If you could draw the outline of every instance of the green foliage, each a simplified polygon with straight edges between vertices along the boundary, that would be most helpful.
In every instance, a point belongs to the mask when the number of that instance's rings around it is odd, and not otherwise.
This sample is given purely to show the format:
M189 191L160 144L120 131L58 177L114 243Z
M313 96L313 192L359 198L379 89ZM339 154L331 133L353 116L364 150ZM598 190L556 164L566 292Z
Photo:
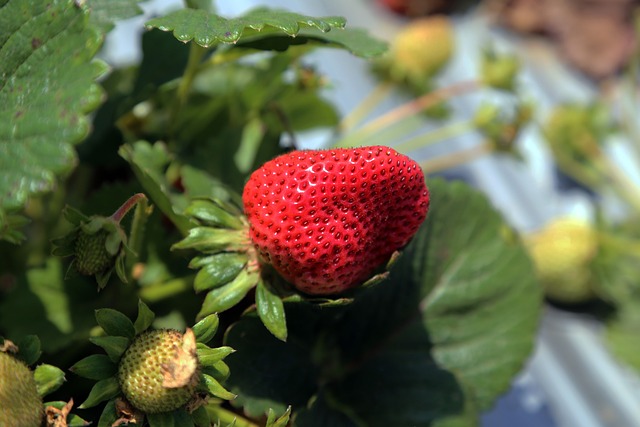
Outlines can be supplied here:
M20 209L30 196L53 189L57 177L69 173L76 159L72 146L80 142L89 132L87 114L98 106L103 93L94 80L106 71L106 65L93 59L101 44L101 35L89 25L87 16L72 0L59 2L33 1L26 3L16 0L11 0L0 6L0 25L4 29L0 38L0 123L0 210L4 211Z
M338 48L367 59L381 54L387 46L363 30L346 28L343 17L317 18L263 7L236 18L220 18L207 0L188 0L186 8L151 20L141 42L142 62L113 70L97 84L107 66L94 59L104 37L117 21L140 14L139 0L40 1L0 0L0 175L0 277L0 331L21 347L18 356L31 365L43 358L34 374L40 394L51 392L82 403L83 417L100 427L142 423L135 408L125 406L118 365L138 336L153 328L185 330L182 362L165 369L168 376L193 368L197 375L197 394L179 410L145 416L146 426L225 426L406 425L469 426L504 391L530 351L541 299L519 242L504 238L507 226L484 198L464 185L430 181L433 198L429 219L388 273L379 274L353 293L316 299L298 293L261 260L249 239L240 194L249 175L262 163L298 145L298 132L338 127L340 115L324 95L328 83L307 61L306 54L319 47ZM82 255L97 246L99 254L88 258L92 263L107 253L108 266L99 262L96 271L78 267ZM63 414L69 407L62 400L47 403ZM69 426L83 425L84 420L71 414L67 418Z

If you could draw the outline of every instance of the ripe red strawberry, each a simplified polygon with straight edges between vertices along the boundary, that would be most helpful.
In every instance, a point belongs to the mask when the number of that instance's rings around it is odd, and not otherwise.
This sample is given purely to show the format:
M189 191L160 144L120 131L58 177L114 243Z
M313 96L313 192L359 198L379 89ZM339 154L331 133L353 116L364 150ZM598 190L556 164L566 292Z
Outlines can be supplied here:
M243 198L245 210L250 226L250 236L261 256L298 289L309 294L326 295L338 293L358 285L370 277L376 268L389 259L392 253L408 243L426 217L429 205L429 195L422 170L416 162L388 147L373 146L354 149L340 149L316 151L295 151L278 157L266 163L252 174L244 189Z

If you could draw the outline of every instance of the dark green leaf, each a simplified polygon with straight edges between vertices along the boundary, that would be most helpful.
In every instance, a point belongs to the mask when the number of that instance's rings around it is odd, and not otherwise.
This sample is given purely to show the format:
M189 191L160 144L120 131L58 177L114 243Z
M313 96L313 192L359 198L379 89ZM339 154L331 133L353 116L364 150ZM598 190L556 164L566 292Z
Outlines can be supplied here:
M198 319L213 313L218 313L226 310L232 307L241 301L246 295L257 283L259 279L259 272L249 272L243 269L242 272L231 282L219 288L214 289L208 293L197 316Z
M213 338L218 328L219 322L219 317L215 313L205 317L193 326L193 331L196 337L196 342L206 344Z
M237 216L226 211L219 205L211 200L199 199L191 202L191 204L185 209L184 214L195 218L201 221L206 225L217 227L221 227L238 229L242 229L244 225L240 219Z
M177 410L173 411L174 425L176 427L195 427L194 422L190 414L186 410L182 409Z
M357 28L356 29L348 28L324 32L311 28L301 30L295 39L278 34L274 34L269 37L261 38L255 38L249 37L238 44L239 47L245 47L262 50L267 50L284 51L293 45L317 45L323 47L339 48L344 49L357 56L365 58L374 58L379 56L387 51L387 44L381 40L371 37L366 30Z
M57 390L65 381L65 377L64 372L60 369L51 365L45 364L40 364L34 371L34 377L39 395L44 396Z
M32 365L38 360L42 353L40 339L35 335L29 335L17 338L14 343L19 349L18 356L23 361L28 365Z
M96 310L95 314L97 323L108 335L121 337L125 337L132 340L136 333L133 322L124 314L114 309L105 308L103 309Z
M95 354L87 357L74 364L70 369L74 373L79 376L94 380L102 380L113 376L117 371L117 365L110 360L108 356L101 354Z
M111 399L117 396L120 392L118 381L114 376L97 382L91 390L87 398L79 407L79 409L84 409L93 407L104 401Z
M227 346L212 348L207 347L199 343L197 351L198 359L202 366L215 366L216 363L222 360L230 354L234 352L232 348Z
M149 328L155 319L155 315L143 301L139 299L138 304L138 315L134 324L135 334L139 334Z
M243 253L228 253L224 252L212 256L197 258L190 263L190 267L201 267L194 280L194 290L197 292L208 290L224 285L235 278L245 266L247 262L247 256Z
M241 17L229 19L201 10L191 9L182 9L169 14L163 17L153 19L146 23L147 28L157 28L164 31L173 31L174 36L179 40L184 42L193 40L200 46L209 47L219 43L237 43L241 38L259 35L263 37L273 34L285 34L291 37L295 37L303 26L314 27L326 33L333 28L342 28L345 24L344 18L338 17L331 17L315 18L291 12L260 7L253 10Z
M87 0L87 4L90 11L90 22L98 28L101 32L105 33L111 30L116 22L120 20L134 17L142 13L142 9L137 4L144 0Z
M265 326L274 336L283 341L287 341L287 326L285 312L282 300L279 295L275 294L268 284L262 281L257 284L256 291L256 308L259 317Z
M111 399L105 406L104 410L103 410L98 423L98 427L112 427L115 422L116 422L118 418L115 406L115 401Z
M236 395L232 393L227 390L214 378L206 374L202 374L204 385L211 395L226 400L230 400L235 399Z
M170 198L169 185L164 175L164 170L167 166L170 160L169 154L164 144L159 142L153 145L145 141L139 141L130 145L124 145L120 148L119 153L132 167L138 179L147 193L158 207L176 226L184 235L192 226L188 218L174 210L172 202Z
M150 427L176 427L175 424L173 414L172 412L163 412L165 413L151 414L147 414L147 420Z
M191 415L193 419L194 423L197 427L210 427L212 423L208 413L204 405L200 407L194 411Z
M117 362L128 347L130 343L129 339L125 337L113 336L104 336L100 337L94 337L90 338L91 342L103 348L106 352L108 356L113 362Z
M26 3L19 0L4 1L0 9L0 21L2 29L0 37L0 137L0 210L5 211L20 208L30 195L52 190L58 176L68 173L75 164L75 152L72 145L81 141L90 130L86 114L98 106L103 94L94 80L106 71L106 65L92 60L103 41L99 34L87 26L87 17L72 0L53 2L45 0L34 0Z

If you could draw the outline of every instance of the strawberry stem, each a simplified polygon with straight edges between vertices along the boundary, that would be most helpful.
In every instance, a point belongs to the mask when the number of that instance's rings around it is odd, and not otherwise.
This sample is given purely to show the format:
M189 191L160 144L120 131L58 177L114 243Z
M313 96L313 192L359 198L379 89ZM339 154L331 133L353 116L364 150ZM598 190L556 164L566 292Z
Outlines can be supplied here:
M372 111L376 107L389 95L394 86L389 82L382 82L375 87L364 100L345 116L339 125L338 128L341 133L351 132L355 126L366 118Z
M126 265L126 273L129 280L133 279L132 275L134 266L138 259L142 249L143 238L146 227L147 220L152 212L152 207L149 206L147 198L143 197L137 201L133 219L130 231L128 244L131 251L127 253L125 261Z
M426 174L432 174L455 167L492 152L495 150L495 145L490 142L485 142L467 149L444 155L420 163L420 165Z
M126 201L112 214L110 218L119 224L129 211L137 204L143 201L143 199L146 204L147 200L146 194L141 193L137 193L132 196Z
M405 154L413 150L421 148L435 143L444 141L469 132L475 129L475 124L473 120L465 120L451 123L450 123L402 142L393 146L393 148Z
M424 110L452 97L470 92L480 87L480 82L473 80L471 81L459 82L446 87L435 90L410 101L397 107L377 118L369 122L359 129L336 143L336 147L350 147L358 145L358 141L366 140L377 134L383 129L401 120L424 112Z

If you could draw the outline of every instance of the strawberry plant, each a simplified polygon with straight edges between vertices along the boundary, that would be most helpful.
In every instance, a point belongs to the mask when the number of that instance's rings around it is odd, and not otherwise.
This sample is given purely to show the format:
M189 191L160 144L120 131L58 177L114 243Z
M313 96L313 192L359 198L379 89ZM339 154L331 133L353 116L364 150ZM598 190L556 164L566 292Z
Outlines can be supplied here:
M315 17L260 6L238 17L222 17L209 1L186 1L185 8L146 21L140 63L119 67L96 58L116 21L140 14L137 0L0 0L0 204L0 333L26 354L42 353L43 364L35 368L36 397L27 367L20 365L25 381L4 381L13 369L2 369L0 403L4 425L77 426L89 421L99 426L345 426L366 425L471 426L505 392L531 352L540 309L540 290L524 245L484 195L464 183L445 181L387 142L373 145L363 133L328 141L323 150L304 150L303 131L338 128L340 116L326 95L333 90L309 59L317 48L341 49L366 61L384 54L386 45L362 29L350 28L340 16ZM505 126L482 112L483 131L502 137ZM43 411L22 423L23 400ZM52 403L39 405L43 391L52 393Z

